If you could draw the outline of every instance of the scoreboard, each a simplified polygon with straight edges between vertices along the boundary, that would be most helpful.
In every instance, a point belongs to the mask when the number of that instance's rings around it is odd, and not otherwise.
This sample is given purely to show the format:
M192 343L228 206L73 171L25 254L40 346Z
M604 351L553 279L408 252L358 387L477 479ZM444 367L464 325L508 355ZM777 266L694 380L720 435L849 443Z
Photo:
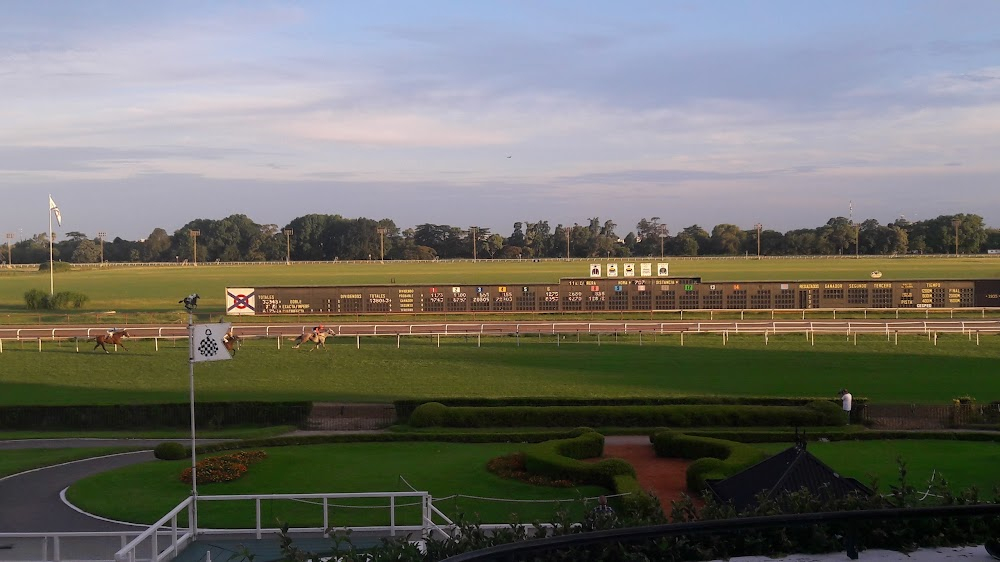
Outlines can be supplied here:
M883 281L877 280L828 281L704 282L698 277L661 277L591 278L565 278L554 284L460 284L337 286L276 286L226 289L227 315L438 313L513 312L560 312L709 310L883 308L899 309L1000 307L1000 280Z

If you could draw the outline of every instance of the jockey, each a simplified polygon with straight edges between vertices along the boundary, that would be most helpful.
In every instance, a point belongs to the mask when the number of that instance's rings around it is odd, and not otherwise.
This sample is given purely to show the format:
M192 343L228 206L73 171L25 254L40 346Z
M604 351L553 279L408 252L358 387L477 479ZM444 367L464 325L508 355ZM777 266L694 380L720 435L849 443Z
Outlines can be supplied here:
M112 328L107 329L107 333L109 336L113 335L118 331L116 327L112 327Z
M320 324L320 325L314 327L313 329L313 333L314 335L318 335L323 331L325 330L324 325Z

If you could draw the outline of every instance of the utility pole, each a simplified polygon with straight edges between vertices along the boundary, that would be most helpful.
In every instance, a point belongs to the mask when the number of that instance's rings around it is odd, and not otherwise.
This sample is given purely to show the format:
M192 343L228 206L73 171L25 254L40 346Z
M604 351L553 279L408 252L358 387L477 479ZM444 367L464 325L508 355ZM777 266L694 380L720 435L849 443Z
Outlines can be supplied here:
M294 233L293 229L284 229L283 232L286 237L286 265L290 265L290 238Z
M570 239L571 233L569 229L567 228L565 232L566 238L566 257L568 261L570 258Z
M104 254L104 244L106 235L106 231L98 231L97 234L101 241L101 266L103 267L105 261Z
M384 237L387 232L387 228L380 227L376 229L380 237L380 261L384 261Z
M193 265L196 266L197 264L197 237L200 236L201 232L200 230L190 230L190 234L192 238L193 246Z
M757 257L760 261L761 253L761 233L763 225L761 223L757 223L754 225L756 230L757 236L756 235L757 241Z
M664 257L664 241L667 234L667 228L665 224L661 224L659 228L658 236L660 240L661 259L665 258Z
M12 255L12 250L11 241L16 234L8 232L6 234L6 238L8 249L8 267L12 268L13 264Z
M472 239L473 257L474 262L477 261L477 238L478 228L474 226L470 226L470 238Z

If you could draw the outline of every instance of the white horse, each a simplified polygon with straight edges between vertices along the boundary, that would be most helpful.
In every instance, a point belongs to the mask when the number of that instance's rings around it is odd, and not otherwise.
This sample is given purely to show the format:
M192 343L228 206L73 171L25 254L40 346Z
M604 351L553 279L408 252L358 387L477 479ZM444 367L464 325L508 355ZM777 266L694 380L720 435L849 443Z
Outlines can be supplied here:
M325 348L325 341L327 337L334 335L334 331L329 328L322 332L302 334L293 340L297 343L292 347L297 350L303 343L312 342L316 345L309 350L311 351L321 347Z

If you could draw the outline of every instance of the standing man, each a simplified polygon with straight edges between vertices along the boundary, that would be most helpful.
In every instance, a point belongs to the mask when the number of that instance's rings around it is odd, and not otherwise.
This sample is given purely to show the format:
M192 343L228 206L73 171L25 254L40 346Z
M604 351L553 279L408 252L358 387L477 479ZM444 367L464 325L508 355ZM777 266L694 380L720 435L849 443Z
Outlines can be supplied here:
M842 400L842 409L846 414L847 420L847 424L850 425L851 412L852 408L852 402L853 398L851 393L845 388L842 388L839 393Z

